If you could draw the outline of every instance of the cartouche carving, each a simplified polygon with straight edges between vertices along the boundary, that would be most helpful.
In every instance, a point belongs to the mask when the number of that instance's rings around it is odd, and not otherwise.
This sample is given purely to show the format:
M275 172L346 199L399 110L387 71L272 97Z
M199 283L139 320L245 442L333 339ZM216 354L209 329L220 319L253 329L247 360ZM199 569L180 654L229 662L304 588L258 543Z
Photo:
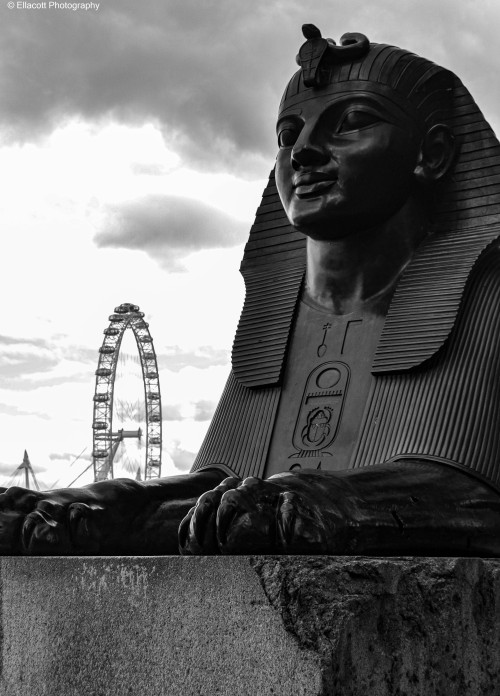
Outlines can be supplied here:
M277 131L279 153L242 261L247 295L233 350L233 370L191 474L155 482L107 481L84 488L41 493L12 488L0 496L0 549L5 553L46 554L71 553L173 553L179 548L182 553L290 553L460 555L500 555L500 312L500 187L493 172L500 171L500 145L466 88L454 74L401 48L370 43L363 34L343 35L339 47L312 25L305 25L298 70L288 83L279 108Z
M293 444L298 450L293 456L305 456L309 453L332 455L326 450L334 441L342 416L343 405L349 382L349 367L341 362L326 362L315 368L307 380L297 419L293 437Z

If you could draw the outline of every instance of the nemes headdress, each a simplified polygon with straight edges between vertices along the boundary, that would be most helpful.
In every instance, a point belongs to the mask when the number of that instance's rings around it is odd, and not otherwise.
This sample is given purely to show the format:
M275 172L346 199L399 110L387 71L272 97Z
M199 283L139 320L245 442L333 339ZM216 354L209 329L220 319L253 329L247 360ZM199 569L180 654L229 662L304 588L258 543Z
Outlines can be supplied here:
M289 81L280 104L280 114L316 93L326 94L337 93L346 83L361 90L369 88L386 94L414 117L423 128L447 119L453 91L453 74L431 62L408 51L386 44L371 44L365 35L357 33L347 33L341 37L339 46L331 39L322 38L319 29L309 24L301 27L307 40L301 47L296 59L301 68Z
M468 91L454 74L410 52L390 45L370 43L363 34L344 34L338 46L332 39L325 39L314 25L304 25L303 30L306 39L297 56L300 67L288 83L280 105L280 114L315 95L357 90L387 95L414 116L423 130L436 123L445 123L453 132L458 152L452 172L441 185L432 220L433 234L422 243L400 280L394 294L372 368L374 374L385 380L391 375L417 369L437 353L453 329L466 284L477 259L500 234L500 187L496 182L500 173L500 144ZM200 468L210 462L239 461L239 476L262 472L278 403L288 344L305 268L305 237L291 226L283 210L271 172L245 251L241 267L246 287L246 298L233 346L232 359L233 370L195 467ZM215 435L221 429L228 433L225 441L232 443L230 452L220 450L220 438ZM240 426L242 418L248 421L243 436Z

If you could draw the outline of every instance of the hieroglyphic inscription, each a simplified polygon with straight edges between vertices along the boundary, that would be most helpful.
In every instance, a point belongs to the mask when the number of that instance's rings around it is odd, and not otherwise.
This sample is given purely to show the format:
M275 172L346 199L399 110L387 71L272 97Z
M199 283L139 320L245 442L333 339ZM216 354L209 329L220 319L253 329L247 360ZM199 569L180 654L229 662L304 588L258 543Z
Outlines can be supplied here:
M317 351L317 356L319 357L323 357L327 349L326 338L328 330L330 329L332 325L330 323L326 323L323 327L324 332L323 334L322 343L318 346Z
M354 320L349 320L346 325L341 349L341 355L343 355L346 347L347 336L352 325L358 324L362 324L363 319L358 319Z
M312 371L307 380L296 423L293 436L293 445L297 450L291 457L305 456L309 453L315 453L323 455L331 455L325 449L334 442L340 424L344 402L348 386L350 374L348 366L344 363L336 361L331 361L318 366Z

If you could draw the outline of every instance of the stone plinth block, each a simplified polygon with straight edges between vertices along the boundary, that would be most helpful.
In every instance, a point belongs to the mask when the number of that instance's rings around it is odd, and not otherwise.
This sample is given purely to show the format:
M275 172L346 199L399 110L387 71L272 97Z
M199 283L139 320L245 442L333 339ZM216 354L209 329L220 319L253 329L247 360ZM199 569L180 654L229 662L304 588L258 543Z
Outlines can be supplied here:
M156 696L227 695L438 696L479 696L500 694L500 561L472 559L321 557L139 557L131 558L2 558L0 564L2 610L0 696Z

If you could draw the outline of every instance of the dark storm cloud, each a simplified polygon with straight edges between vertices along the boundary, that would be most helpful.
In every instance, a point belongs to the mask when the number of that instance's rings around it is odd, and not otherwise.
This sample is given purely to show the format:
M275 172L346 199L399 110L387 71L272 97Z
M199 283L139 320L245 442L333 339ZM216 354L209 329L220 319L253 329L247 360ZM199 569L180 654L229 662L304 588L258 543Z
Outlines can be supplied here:
M244 174L252 170L252 156L264 154L267 162L275 151L273 124L277 106L285 83L295 68L294 58L301 42L300 25L304 22L315 22L326 35L337 39L345 31L365 31L373 41L392 43L409 48L456 71L467 82L474 83L480 106L494 115L499 94L498 82L491 79L497 57L487 48L496 45L499 7L488 0L478 3L471 0L421 0L413 2L382 0L374 4L357 0L334 4L317 0L254 0L250 3L233 0L147 0L105 0L98 12L10 11L4 2L1 8L2 44L0 120L10 136L30 140L73 117L95 120L114 119L129 123L158 122L170 143L192 163L214 169L228 166Z
M212 207L193 199L171 196L149 196L141 199L110 208L102 230L93 239L99 247L138 249L146 252L155 260L167 267L176 267L176 257L181 253L185 254L200 249L230 247L243 242L247 238L248 224L236 220Z
M160 124L168 140L191 161L217 168L255 154L272 152L274 145L272 112L261 106L283 86L276 83L274 65L262 65L262 51L275 43L274 33L280 11L262 0L246 3L222 0L204 2L180 0L139 2L128 0L106 0L97 12L11 12L2 6L3 60L0 76L2 88L1 116L4 126L13 137L28 139L47 132L71 117L99 120L109 118L131 123L141 123L149 119Z

